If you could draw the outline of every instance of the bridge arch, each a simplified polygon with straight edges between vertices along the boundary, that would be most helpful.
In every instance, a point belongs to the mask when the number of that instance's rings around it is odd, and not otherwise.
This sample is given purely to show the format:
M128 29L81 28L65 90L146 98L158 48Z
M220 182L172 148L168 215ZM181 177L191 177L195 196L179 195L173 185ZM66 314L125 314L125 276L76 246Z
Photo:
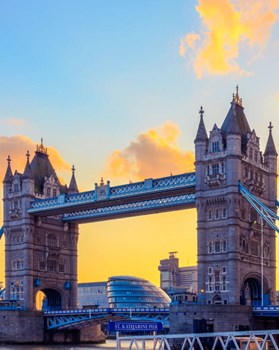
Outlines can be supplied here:
M36 305L37 309L47 311L45 310L55 311L63 309L65 309L64 305L65 303L65 298L64 293L57 289L58 288L54 288L48 287L50 288L44 288L38 289L36 293L35 294Z
M243 282L241 288L241 292L240 303L245 305L248 304L255 305L253 306L261 305L262 300L262 296L261 275L259 274L249 274L244 277ZM269 294L270 289L268 287L268 283L265 277L263 279L263 294L265 295Z

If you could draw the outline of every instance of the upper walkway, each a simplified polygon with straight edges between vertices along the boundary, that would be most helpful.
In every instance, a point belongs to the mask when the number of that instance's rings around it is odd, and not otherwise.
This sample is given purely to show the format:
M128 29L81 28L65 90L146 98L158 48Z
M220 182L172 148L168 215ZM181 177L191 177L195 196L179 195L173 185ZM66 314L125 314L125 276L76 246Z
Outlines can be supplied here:
M44 199L36 199L32 202L28 214L43 216L62 215L65 222L77 222L79 223L105 220L131 216L155 213L159 212L190 208L195 206L195 172L155 179L146 179L145 181L112 187L108 181L107 184L95 185L95 190L73 194L63 194L56 197Z

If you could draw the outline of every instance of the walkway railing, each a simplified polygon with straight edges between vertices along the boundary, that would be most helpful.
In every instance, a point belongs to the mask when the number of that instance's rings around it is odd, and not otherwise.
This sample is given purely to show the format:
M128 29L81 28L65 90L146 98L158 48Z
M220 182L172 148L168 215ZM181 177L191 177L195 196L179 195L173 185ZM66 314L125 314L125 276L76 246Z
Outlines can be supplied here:
M28 213L38 213L47 209L74 207L79 204L94 203L105 200L125 198L130 196L141 195L183 188L195 188L195 173L191 172L178 175L155 179L147 179L141 182L127 184L120 186L111 187L109 181L107 184L95 185L95 190L73 194L63 194L57 197L42 199L36 199L32 201Z
M261 331L251 331L235 332L213 333L191 334L177 334L173 335L169 334L165 335L141 336L121 336L117 335L117 350L126 349L147 350L145 349L160 350L229 350L279 350L278 343L279 330L263 330Z

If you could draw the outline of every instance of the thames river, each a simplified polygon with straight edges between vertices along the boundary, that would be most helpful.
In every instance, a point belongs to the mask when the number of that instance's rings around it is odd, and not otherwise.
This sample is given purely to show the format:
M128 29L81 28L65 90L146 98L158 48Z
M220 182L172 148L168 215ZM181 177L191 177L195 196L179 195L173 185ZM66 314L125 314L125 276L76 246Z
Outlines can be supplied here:
M92 344L80 345L31 345L1 345L0 343L0 349L3 350L56 350L107 350L112 350L116 349L116 344L115 340L109 340L105 343L96 345Z
M92 344L78 345L1 345L0 343L0 350L55 350L115 350L116 348L116 341L114 340L107 340L106 343L96 345ZM146 350L147 349L152 349L152 342L147 341L145 345ZM121 347L121 349L128 349L129 345L129 342L126 342L126 344L122 342Z

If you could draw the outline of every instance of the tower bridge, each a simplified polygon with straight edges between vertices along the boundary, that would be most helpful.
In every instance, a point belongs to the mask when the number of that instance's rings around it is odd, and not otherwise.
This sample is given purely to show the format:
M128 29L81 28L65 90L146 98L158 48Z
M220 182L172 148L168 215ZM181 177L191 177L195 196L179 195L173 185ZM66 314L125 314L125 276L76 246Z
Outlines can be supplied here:
M228 112L220 128L215 124L208 135L203 118L204 110L200 108L200 118L195 141L195 172L155 179L147 179L141 182L112 187L109 182L96 184L94 189L86 192L79 192L73 167L71 182L68 187L61 184L51 163L47 151L42 142L38 145L32 160L28 151L24 172L12 171L10 156L4 180L4 221L6 272L6 299L17 300L25 310L34 310L36 294L41 291L45 294L49 305L55 309L77 309L77 245L79 233L78 225L84 223L195 207L197 211L198 259L198 289L202 294L203 302L208 305L224 304L233 305L254 304L266 302L273 304L275 292L275 228L263 222L259 213L242 194L238 187L239 180L248 191L272 212L276 213L277 177L277 153L272 134L272 127L270 123L267 143L263 152L260 146L260 140L254 129L250 128L240 96L236 90Z
M119 186L111 187L109 181L105 185L102 180L100 185L95 184L95 190L72 194L62 194L56 198L36 199L30 203L30 207L27 211L30 215L39 216L63 215L63 221L80 223L98 221L145 214L191 208L195 207L195 172L155 179L147 179L142 182L135 183Z

